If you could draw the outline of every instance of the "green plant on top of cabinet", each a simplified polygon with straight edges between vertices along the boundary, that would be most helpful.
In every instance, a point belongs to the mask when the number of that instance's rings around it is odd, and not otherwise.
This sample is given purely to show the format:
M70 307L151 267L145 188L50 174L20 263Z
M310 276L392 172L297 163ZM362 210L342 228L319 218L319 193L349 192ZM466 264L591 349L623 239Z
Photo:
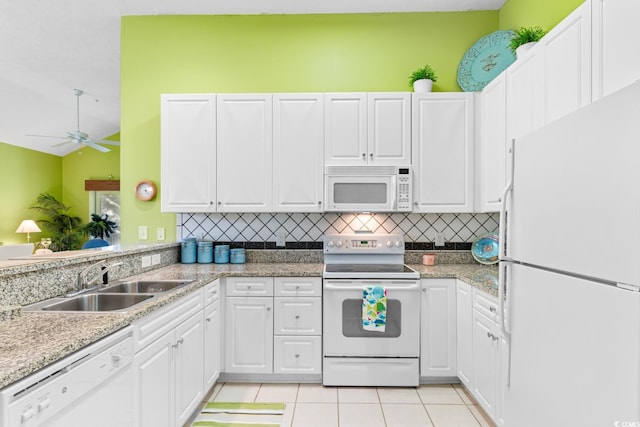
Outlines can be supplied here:
M163 212L215 212L216 187L216 97L212 94L162 94L161 99L161 208Z
M414 212L473 212L473 180L474 104L474 95L470 93L412 93L412 146L414 197Z
M397 93L325 93L325 165L331 166L336 165L354 166L371 165L384 165L399 166L411 164L411 141L410 130L411 116L410 93L401 92Z

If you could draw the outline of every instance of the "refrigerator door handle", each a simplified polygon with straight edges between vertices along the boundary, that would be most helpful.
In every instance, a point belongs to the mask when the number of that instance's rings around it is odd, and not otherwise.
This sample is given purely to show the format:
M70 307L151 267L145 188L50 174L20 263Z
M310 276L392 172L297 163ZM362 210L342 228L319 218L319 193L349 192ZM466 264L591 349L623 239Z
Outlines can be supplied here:
M508 181L502 195L500 208L499 227L499 237L498 241L499 249L499 260L508 260L506 252L506 240L507 238L506 221L507 197L511 194L513 188L514 174L514 165L513 161L514 157L514 153L515 139L511 139L507 152L508 152L507 164L511 164L511 169Z
M500 330L504 338L507 348L507 363L506 384L508 388L510 385L511 363L511 335L506 326L506 313L508 313L508 309L507 276L510 264L510 262L501 261L499 265L498 292L499 306L499 322Z

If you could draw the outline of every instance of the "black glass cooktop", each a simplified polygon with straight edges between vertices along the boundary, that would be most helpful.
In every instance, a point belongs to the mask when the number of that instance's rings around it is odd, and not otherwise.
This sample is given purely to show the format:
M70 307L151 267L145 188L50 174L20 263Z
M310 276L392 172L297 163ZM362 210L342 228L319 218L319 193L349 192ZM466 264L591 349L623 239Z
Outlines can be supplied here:
M326 272L331 273L412 273L415 271L402 264L325 264Z

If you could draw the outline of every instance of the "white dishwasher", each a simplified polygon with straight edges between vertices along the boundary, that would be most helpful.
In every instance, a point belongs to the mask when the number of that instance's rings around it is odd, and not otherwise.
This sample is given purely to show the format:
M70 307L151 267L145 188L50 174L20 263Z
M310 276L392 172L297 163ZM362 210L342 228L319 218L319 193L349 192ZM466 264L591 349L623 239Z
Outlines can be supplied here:
M132 363L134 355L132 334L133 328L129 326L42 369L0 391L0 426L15 427L56 426L129 427L133 422L133 378Z

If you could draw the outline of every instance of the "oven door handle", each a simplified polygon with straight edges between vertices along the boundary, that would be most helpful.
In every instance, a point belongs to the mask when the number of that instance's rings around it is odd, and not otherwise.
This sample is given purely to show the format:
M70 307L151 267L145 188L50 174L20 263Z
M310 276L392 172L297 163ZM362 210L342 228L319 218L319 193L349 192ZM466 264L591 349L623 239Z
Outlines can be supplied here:
M404 285L395 285L397 284L389 285L381 285L389 290L398 291L403 291L420 290L420 283ZM333 285L325 283L324 285L324 289L331 290L339 290L352 291L357 290L362 291L366 285L360 286Z

